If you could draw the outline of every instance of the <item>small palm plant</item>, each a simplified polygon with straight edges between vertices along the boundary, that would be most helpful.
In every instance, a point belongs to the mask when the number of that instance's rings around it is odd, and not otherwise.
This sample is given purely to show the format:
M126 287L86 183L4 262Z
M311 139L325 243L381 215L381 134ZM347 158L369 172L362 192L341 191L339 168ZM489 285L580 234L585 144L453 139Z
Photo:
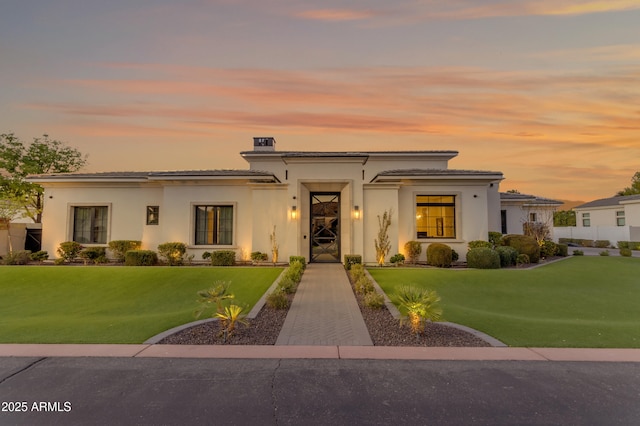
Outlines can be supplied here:
M223 312L223 303L225 300L234 299L234 295L228 293L230 283L223 281L216 281L212 287L208 289L198 291L199 300L198 298L199 307L195 312L196 318L200 317L204 311L209 309L211 306L215 305L216 309L216 314Z
M249 323L244 319L245 315L242 313L244 309L243 307L233 304L232 305L225 307L223 312L216 313L215 317L220 319L224 326L225 333L225 337L232 334L235 329L236 324L239 323L246 325Z
M433 290L417 288L412 286L401 286L395 296L395 300L401 308L404 308L407 312L408 321L411 328L414 333L419 334L425 330L426 321L438 321L442 316L442 310L437 304L441 300L437 293Z

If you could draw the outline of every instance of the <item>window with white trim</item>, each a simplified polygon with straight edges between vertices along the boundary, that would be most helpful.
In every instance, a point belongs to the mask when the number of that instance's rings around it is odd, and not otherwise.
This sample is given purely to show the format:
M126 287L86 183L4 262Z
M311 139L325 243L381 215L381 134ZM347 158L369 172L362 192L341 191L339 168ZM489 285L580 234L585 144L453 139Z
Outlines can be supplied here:
M227 205L195 205L195 245L233 245L233 206Z
M616 222L617 226L625 226L626 223L625 218L625 211L616 211Z
M108 219L108 206L75 206L73 209L73 231L72 240L82 244L107 244Z
M582 213L582 223L583 227L590 227L590 213Z

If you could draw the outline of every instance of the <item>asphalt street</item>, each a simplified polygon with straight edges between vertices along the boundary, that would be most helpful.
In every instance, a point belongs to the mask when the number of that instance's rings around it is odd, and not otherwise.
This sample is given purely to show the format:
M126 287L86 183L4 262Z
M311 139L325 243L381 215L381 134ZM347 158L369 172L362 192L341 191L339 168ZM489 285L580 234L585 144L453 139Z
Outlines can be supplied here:
M32 358L0 357L0 425L178 425L201 424L224 425L405 425L512 425L516 424L577 425L636 425L640 423L640 363L489 361L414 361L406 360L280 359L70 358Z

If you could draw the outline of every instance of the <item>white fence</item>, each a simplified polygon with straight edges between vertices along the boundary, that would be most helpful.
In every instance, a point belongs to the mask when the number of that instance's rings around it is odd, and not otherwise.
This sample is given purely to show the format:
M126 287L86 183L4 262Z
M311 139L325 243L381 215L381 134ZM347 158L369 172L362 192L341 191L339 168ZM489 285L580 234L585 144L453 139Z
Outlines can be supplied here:
M640 227L622 226L594 226L590 227L553 227L553 238L556 242L560 238L586 239L589 240L609 240L614 246L619 241L640 241Z

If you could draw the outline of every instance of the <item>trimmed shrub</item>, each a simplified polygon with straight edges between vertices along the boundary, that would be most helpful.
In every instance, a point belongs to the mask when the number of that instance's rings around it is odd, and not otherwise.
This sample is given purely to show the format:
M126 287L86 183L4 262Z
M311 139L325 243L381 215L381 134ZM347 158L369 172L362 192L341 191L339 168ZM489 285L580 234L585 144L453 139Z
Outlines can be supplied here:
M519 254L517 257L516 261L516 265L519 267L520 266L527 265L531 263L528 255L524 254Z
M158 262L158 257L156 252L151 250L130 250L125 253L125 266L155 266Z
M594 247L595 244L594 240L583 239L579 239L578 242L581 246L586 247Z
M361 294L366 294L371 292L374 291L374 287L372 283L366 276L363 276L356 281L354 286L356 293Z
M95 264L106 263L108 260L106 256L106 247L89 247L84 249L80 252L80 256L83 260L86 265L90 261Z
M510 234L503 237L503 244L514 248L521 254L528 254L531 263L538 263L540 258L540 247L535 239L535 238L529 236L513 234Z
M453 248L452 250L452 261L455 262L459 260L459 255Z
M179 242L169 242L158 245L158 253L159 257L165 260L170 266L181 265L183 264L184 258L186 251L186 244Z
M207 251L204 251L201 256L203 260L207 260L211 258L211 252Z
M235 260L236 252L229 250L219 250L211 252L211 262L213 266L231 266L235 265Z
M618 241L617 244L618 248L621 249L629 249L630 247L630 245L628 241Z
M632 250L631 250L627 248L621 248L619 251L621 256L626 257L631 257L632 255Z
M490 231L488 234L488 240L493 246L494 247L500 246L501 241L503 235L501 234L503 233Z
M640 242L626 241L618 241L618 248L627 248L633 250L640 250Z
M470 251L467 254L467 265L469 268L484 269L500 269L500 257L497 251L486 247L479 247L468 250Z
M608 250L604 250L599 253L600 256L610 256L610 252Z
M409 241L405 243L404 248L410 263L412 264L416 264L422 252L422 244L417 241Z
M268 260L268 255L267 253L263 253L259 251L254 251L256 252L252 252L250 255L251 260L255 262L266 261Z
M357 265L353 265L349 273L353 282L355 283L356 281L362 277L366 276L364 266L361 264L355 264Z
M2 263L5 265L27 265L31 259L31 251L27 250L22 250L18 251L12 251L7 253L2 259Z
M346 270L350 270L353 265L358 264L362 264L362 256L360 255L348 254L344 256L344 263Z
M493 248L493 244L487 241L481 240L473 240L475 241L470 241L468 244L469 249L485 247L483 248Z
M375 291L371 291L373 292L366 293L363 299L364 305L369 308L374 309L380 309L384 307L385 303L384 296L380 294Z
M557 244L552 241L547 240L546 239L541 247L541 257L546 258L554 256L557 254L558 250Z
M269 294L266 299L266 304L270 307L274 309L281 310L289 308L289 300L286 293L282 291L276 290Z
M47 251L41 251L43 250L32 253L30 256L31 260L41 262L41 264L44 260L48 260L49 256L49 255Z
M517 250L512 247L506 246L498 246L495 250L497 251L500 258L500 267L508 267L516 265L518 254Z
M573 256L584 256L584 252L581 250L574 250L573 252Z
M57 250L57 254L62 258L64 262L71 262L75 260L78 256L83 247L80 243L73 241L67 241L60 244Z
M292 262L285 272L285 276L287 276L291 278L295 283L299 283L302 277L304 270L304 269L303 265L299 262L295 261L296 262Z
M131 250L139 250L142 245L142 241L132 240L114 240L109 242L109 249L113 254L116 261L120 262L124 262L126 253Z
M450 267L452 262L452 249L448 245L440 243L431 243L427 248L427 264L432 266L441 267Z
M282 277L278 283L277 288L278 289L282 292L287 294L291 294L295 292L297 284L297 282L291 277L286 275Z
M557 247L557 252L558 256L565 257L569 256L568 255L568 246L565 244L558 244Z
M609 240L596 240L594 243L595 247L598 248L607 248L611 246L611 244Z
M302 264L303 269L306 269L306 258L303 256L290 256L289 258L289 262L290 266L293 262L298 262Z
M404 263L405 260L405 256L403 254L399 253L391 257L390 260L391 263L396 265Z

